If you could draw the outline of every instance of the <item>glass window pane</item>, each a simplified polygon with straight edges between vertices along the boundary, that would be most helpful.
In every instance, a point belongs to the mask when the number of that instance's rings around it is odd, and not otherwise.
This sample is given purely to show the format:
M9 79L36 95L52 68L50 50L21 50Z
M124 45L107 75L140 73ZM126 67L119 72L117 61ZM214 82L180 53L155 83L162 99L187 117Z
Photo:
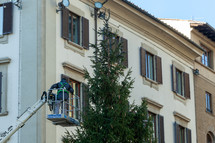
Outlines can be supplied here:
M78 26L79 22L79 18L77 16L73 16L73 42L74 42L78 44L79 44L79 34L78 36L79 30L79 24Z
M176 71L176 77L177 83L176 81L177 87L177 93L181 95L182 95L182 72L181 72L177 70Z
M4 10L2 9L4 9L2 5L0 8L0 36L3 35L3 14Z

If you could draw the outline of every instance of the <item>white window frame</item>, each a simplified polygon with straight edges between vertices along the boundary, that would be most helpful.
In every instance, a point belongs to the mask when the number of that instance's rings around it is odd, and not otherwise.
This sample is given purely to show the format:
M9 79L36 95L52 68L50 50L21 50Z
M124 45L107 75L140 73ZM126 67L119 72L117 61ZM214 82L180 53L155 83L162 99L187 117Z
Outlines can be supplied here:
M0 6L0 37L4 36L3 35L3 23L4 11L4 7L2 6Z

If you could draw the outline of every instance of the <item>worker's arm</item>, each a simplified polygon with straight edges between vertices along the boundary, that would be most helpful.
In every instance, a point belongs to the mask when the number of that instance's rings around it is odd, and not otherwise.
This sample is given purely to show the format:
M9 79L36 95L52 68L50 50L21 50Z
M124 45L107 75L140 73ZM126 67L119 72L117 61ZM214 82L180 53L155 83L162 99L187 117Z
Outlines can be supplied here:
M52 90L53 89L59 88L58 83L54 84L53 84L50 89Z
M69 85L69 90L72 95L73 95L74 91L72 87Z

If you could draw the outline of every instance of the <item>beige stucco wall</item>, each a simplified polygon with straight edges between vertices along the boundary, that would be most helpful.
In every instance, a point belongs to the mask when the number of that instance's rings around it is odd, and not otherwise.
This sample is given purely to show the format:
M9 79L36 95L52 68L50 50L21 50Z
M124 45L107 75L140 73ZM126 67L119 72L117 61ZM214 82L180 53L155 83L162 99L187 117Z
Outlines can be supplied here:
M186 126L192 130L192 139L194 143L196 139L194 95L194 87L192 70L194 65L192 60L193 58L192 52L185 46L179 42L174 41L174 38L168 39L165 43L165 33L158 31L157 35L148 35L148 33L137 27L139 21L138 17L132 17L134 21L132 24L126 21L127 16L123 18L114 11L111 16L110 25L111 26L119 30L121 35L128 40L129 68L132 68L132 77L135 78L134 88L131 95L130 101L140 105L141 101L141 98L146 97L164 106L158 111L164 116L165 140L168 143L174 142L174 127L173 125L176 120L173 114L175 111L185 116L191 120ZM81 48L79 46L69 45L61 37L61 14L54 13L55 6L54 8L55 3L46 2L47 13L45 14L50 17L46 22L47 41L46 48L46 81L47 79L46 90L50 87L51 83L59 81L61 73L62 74L66 72L62 65L65 62L70 63L80 69L87 68L91 73L90 62L88 56L92 55L93 51L91 47L90 50L79 49ZM153 48L162 59L163 79L163 85L153 85L153 87L144 84L144 80L140 75L139 47L143 44L145 44ZM170 67L174 61L179 63L190 76L190 86L191 100L184 100L176 96L171 90L171 72ZM70 8L74 8L87 18L89 20L90 32L90 43L94 43L94 19L90 15L92 8L78 0L72 0ZM50 121L46 121L46 143L59 143L62 135L64 134L65 128L58 126L54 126ZM144 30L148 30L152 28L154 33L156 28L147 24L143 29ZM102 27L103 22L98 19L98 26ZM74 127L68 127L67 130L74 130ZM131 18L129 14L128 12L127 17ZM120 12L123 9L119 9Z

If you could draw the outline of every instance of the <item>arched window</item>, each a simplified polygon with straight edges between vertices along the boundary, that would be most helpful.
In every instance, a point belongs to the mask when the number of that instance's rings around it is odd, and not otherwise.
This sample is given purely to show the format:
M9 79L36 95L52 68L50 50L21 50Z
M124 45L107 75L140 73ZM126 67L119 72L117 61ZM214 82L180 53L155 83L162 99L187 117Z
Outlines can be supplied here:
M212 132L208 132L207 135L207 143L214 143L215 142L213 133Z

